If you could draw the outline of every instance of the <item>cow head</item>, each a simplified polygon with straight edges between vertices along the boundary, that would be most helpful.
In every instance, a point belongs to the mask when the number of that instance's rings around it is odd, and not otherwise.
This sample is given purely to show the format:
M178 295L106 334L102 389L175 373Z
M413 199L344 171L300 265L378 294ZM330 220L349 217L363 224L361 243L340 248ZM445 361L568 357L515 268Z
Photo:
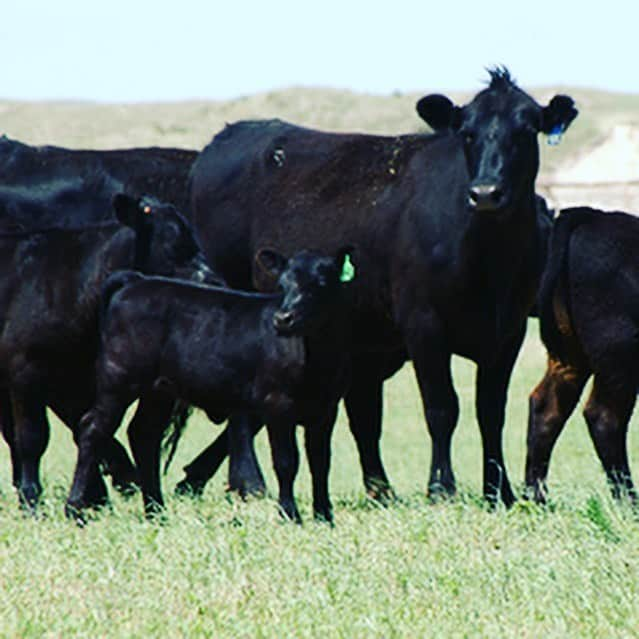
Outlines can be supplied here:
M322 255L306 250L299 252L289 259L270 249L261 249L256 255L256 264L272 277L277 278L283 297L280 307L274 315L273 322L278 334L300 336L312 334L327 321L340 305L343 289L354 276L354 271L350 261L353 247L344 247L333 257Z
M121 193L113 197L113 206L117 219L124 225L132 229L135 233L134 261L133 268L147 274L182 278L210 284L219 284L223 282L214 274L207 264L191 226L181 214L171 205L146 198L137 198Z
M473 211L497 214L510 210L512 204L532 191L539 166L538 133L552 134L565 131L578 113L571 98L564 95L555 95L547 106L542 106L516 85L506 68L497 68L489 71L491 84L465 106L456 106L448 97L438 94L426 96L419 101L416 107L420 117L436 131L450 131L460 137L469 175L468 206Z

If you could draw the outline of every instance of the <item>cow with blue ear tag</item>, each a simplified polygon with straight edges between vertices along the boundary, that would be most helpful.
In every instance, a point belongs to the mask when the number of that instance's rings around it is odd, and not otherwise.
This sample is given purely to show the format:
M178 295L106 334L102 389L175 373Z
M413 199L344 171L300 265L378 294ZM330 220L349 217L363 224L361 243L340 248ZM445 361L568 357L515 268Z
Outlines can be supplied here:
M388 136L317 131L277 120L232 123L214 137L193 165L191 187L192 215L208 256L228 281L239 287L262 287L262 280L252 279L252 257L259 246L276 245L289 255L307 246L337 247L347 242L356 243L358 275L353 283L357 329L349 346L356 367L345 400L350 426L357 443L366 491L382 501L393 495L380 455L383 382L407 360L412 360L433 445L427 490L433 495L453 495L457 489L451 458L452 437L460 413L451 368L452 355L459 355L477 363L476 419L481 432L484 494L490 502L511 505L515 499L503 457L502 436L509 379L525 333L527 316L533 311L546 242L542 229L548 226L534 189L540 162L540 133L554 141L560 131L565 133L578 113L571 96L557 95L544 104L522 89L504 66L488 70L487 85L462 105L441 94L426 95L416 103L416 112L433 132ZM285 153L286 163L278 168L271 157L278 148ZM244 468L255 468L248 453L250 444L243 447Z

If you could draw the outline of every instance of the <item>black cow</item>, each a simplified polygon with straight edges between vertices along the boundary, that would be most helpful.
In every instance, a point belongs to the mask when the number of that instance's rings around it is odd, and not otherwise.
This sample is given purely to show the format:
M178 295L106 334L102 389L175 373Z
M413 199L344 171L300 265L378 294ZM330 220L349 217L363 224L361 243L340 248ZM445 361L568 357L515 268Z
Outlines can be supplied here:
M39 189L66 183L67 180L92 179L98 175L119 184L112 194L122 191L135 196L150 195L161 201L175 205L181 211L187 212L188 206L188 190L187 185L190 168L197 155L197 151L184 149L155 147L108 150L93 150L71 149L54 146L31 146L3 136L0 140L0 186L22 187ZM84 220L85 223L96 220Z
M261 250L255 259L281 287L281 294L246 293L127 273L114 275L106 285L104 318L101 333L102 346L97 367L97 395L95 407L83 418L84 425L80 430L78 463L67 509L74 516L87 505L86 490L98 475L96 460L104 442L112 438L128 405L140 396L140 407L170 405L175 396L202 407L213 421L220 422L240 410L268 424L274 464L280 486L279 503L285 516L300 521L292 490L299 459L295 438L295 427L298 423L306 425L306 444L313 481L314 511L317 517L330 521L332 517L328 489L330 438L339 400L348 382L349 359L344 350L348 329L345 293L340 277L348 250L344 249L335 257L319 256L303 250L288 261L273 251ZM151 514L163 502L159 474L159 451L164 423L160 420L133 431L130 442L138 468L146 511Z
M316 132L277 120L242 122L224 128L202 152L192 167L191 214L210 264L234 287L248 287L252 284L251 256L259 246L269 245L287 254L304 247L329 252L346 243L357 244L360 276L354 290L356 331L352 347L355 358L353 382L345 398L350 425L357 442L367 488L376 493L389 487L379 453L382 381L408 357L414 362L433 445L429 490L451 493L456 489L450 458L450 442L458 417L458 403L449 366L453 352L478 363L476 411L484 445L484 494L493 501L500 495L508 505L514 498L503 461L501 440L508 381L525 332L527 314L533 306L538 280L538 256L541 240L537 230L534 184L539 164L538 134L565 130L577 114L570 96L557 95L543 108L515 84L505 68L490 71L490 84L465 106L456 106L444 95L428 95L417 103L417 112L437 132L433 135L378 136Z
M52 146L32 146L1 136L0 141L0 232L49 228L77 228L107 219L114 219L111 201L116 194L124 192L134 196L148 195L186 211L188 197L187 180L190 167L197 154L190 150L157 147L110 150L78 150ZM127 489L133 476L133 467L123 448L115 449L107 468L117 486ZM0 388L0 406L3 432L11 440L13 429L13 418L9 394ZM88 406L93 402L91 395L82 401ZM76 394L71 400L74 404L81 403ZM66 410L59 406L58 410L65 414Z
M546 480L552 449L566 421L576 406L587 379L594 375L593 389L584 411L590 434L615 496L627 494L634 500L636 496L628 463L626 440L627 429L639 385L639 265L636 260L639 243L639 219L620 212L607 213L595 209L581 207L563 210L556 220L552 236L550 253L540 292L540 324L542 339L548 351L548 366L544 377L531 395L530 404L526 474L527 488L538 502L546 500Z
M113 204L119 222L106 222L79 229L58 229L0 234L0 271L3 275L0 286L0 386L10 390L15 432L8 433L5 419L4 429L12 449L14 480L18 484L23 504L34 506L40 494L39 463L48 439L48 426L45 415L45 406L50 405L66 424L75 426L92 403L94 395L94 371L98 334L97 323L101 284L117 268L135 268L147 273L191 277L207 281L211 275L189 224L173 206L150 200L140 200L121 194L114 199ZM95 500L99 501L105 493L101 482L95 485Z

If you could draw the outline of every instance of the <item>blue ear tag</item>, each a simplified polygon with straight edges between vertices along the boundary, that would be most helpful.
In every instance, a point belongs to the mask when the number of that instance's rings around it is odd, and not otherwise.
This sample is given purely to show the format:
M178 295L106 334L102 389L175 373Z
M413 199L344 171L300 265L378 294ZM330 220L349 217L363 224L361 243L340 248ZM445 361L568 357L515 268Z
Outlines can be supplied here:
M548 135L547 140L548 145L553 146L557 146L561 141L564 130L564 125L561 123L555 125Z
M355 276L355 268L350 260L350 256L347 254L345 257L342 270L340 277L340 282L349 282L353 280Z

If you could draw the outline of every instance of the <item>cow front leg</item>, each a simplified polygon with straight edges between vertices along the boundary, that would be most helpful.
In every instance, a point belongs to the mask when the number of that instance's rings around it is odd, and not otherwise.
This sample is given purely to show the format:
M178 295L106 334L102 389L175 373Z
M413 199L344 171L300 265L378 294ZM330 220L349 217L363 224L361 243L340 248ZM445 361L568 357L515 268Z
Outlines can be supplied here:
M542 380L530 395L529 406L526 465L525 474L526 491L536 502L542 504L546 502L547 490L546 482L552 450L566 422L577 403L589 374L588 370L572 364L562 362L551 355L548 360L547 370Z
M494 506L501 499L508 508L516 501L510 484L503 456L502 438L508 387L512 370L525 334L525 323L519 333L502 351L501 355L489 364L482 362L478 363L476 379L476 411L482 440L483 458L483 496Z
M447 345L443 327L432 315L421 314L414 317L407 331L407 339L409 354L412 360L420 391L426 420L432 442L432 453L428 492L431 497L452 496L456 491L456 484L451 461L451 446L452 436L459 417L459 406L453 383L451 371L451 352Z
M297 446L295 424L288 424L275 423L267 425L273 463L279 486L279 504L280 512L287 518L297 523L301 523L301 518L294 498L293 485L299 466L299 451Z

